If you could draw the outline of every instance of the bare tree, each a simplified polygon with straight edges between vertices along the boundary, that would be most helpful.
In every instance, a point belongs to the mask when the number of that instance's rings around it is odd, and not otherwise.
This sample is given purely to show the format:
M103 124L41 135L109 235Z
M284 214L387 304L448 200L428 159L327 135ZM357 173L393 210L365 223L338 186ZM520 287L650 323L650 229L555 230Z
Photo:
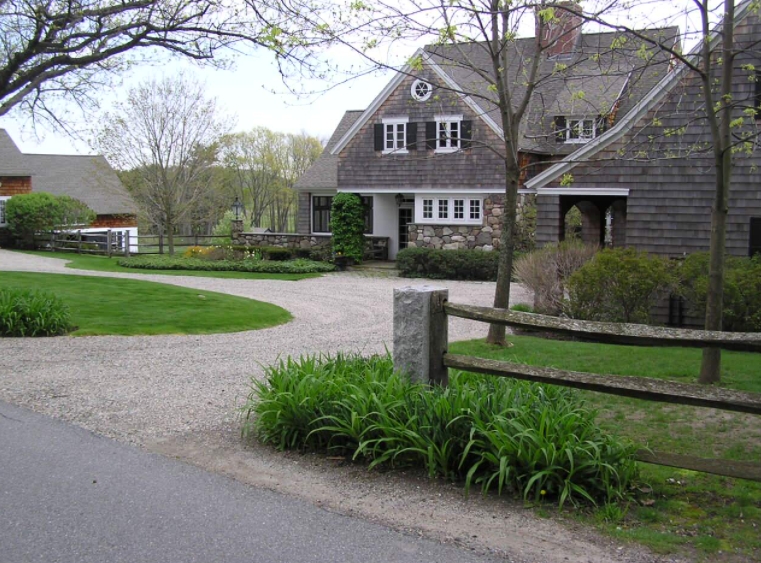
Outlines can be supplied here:
M308 70L313 69L309 51L324 41L324 34L311 24L298 29L299 20L294 15L310 7L299 0L98 0L1 0L0 5L0 117L17 107L35 117L45 117L61 125L64 113L51 106L53 100L63 98L87 107L93 100L92 95L116 73L140 62L154 59L163 52L215 64L224 64L231 51L221 52L224 47L260 46L272 51L281 65L297 64Z
M217 158L217 144L229 126L220 117L214 100L206 98L202 85L184 75L145 82L129 91L126 101L117 104L114 112L106 115L102 120L105 124L98 134L99 147L113 164L122 169L131 169L136 180L132 188L133 195L150 221L167 233L170 254L174 253L174 235L177 228L191 213L208 188Z

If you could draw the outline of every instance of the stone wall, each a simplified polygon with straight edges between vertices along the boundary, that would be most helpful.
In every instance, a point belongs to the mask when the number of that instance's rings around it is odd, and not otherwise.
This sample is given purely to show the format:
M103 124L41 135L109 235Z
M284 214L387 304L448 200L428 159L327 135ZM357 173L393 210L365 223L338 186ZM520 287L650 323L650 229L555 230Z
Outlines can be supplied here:
M331 235L317 235L290 233L248 233L242 232L233 242L234 244L258 247L269 246L273 246L297 249L297 248L306 249L315 248L329 245L331 240Z
M488 251L500 248L501 222L504 209L504 195L493 195L484 198L484 217L481 225L433 225L409 224L409 240L408 247L419 247L441 249L472 249Z

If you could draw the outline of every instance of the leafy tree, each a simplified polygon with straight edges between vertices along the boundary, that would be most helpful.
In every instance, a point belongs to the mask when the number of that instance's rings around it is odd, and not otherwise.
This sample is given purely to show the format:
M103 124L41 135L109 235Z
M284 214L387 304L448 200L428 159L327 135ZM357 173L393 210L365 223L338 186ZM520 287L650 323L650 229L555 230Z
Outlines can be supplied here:
M125 101L116 104L116 111L105 116L98 137L99 146L112 163L123 169L131 169L134 182L129 187L136 201L150 221L167 235L170 255L174 253L174 236L180 224L191 219L192 212L207 192L207 187L214 177L217 158L217 145L228 126L218 113L215 100L206 97L202 86L188 76L180 75L173 78L147 81L130 90Z
M337 193L332 202L330 227L332 234L332 243L334 252L338 255L342 255L352 259L358 263L362 261L364 250L364 207L360 197L351 193Z

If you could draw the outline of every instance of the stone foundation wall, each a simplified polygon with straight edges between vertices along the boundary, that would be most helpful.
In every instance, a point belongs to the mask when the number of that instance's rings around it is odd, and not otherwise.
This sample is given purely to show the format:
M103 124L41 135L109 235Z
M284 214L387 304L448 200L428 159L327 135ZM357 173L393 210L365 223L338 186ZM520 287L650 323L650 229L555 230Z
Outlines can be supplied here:
M307 249L320 247L329 245L331 240L331 235L316 235L292 233L247 233L243 232L236 237L232 244L258 247L269 246L273 246L297 249L295 248Z
M419 247L441 249L473 249L485 251L491 251L499 248L500 242L502 218L504 207L504 196L494 195L484 199L484 205L483 221L481 225L433 225L409 224L409 240L408 247Z

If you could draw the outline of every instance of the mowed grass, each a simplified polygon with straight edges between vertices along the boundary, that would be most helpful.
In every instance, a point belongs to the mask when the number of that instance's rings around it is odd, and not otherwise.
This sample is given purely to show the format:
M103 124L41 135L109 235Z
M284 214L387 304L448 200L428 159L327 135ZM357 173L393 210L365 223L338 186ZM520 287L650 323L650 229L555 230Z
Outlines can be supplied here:
M149 275L162 275L238 279L297 281L310 278L320 277L320 273L296 274L275 274L240 272L212 271L170 270L147 270L135 268L126 268L117 264L117 257L109 258L105 256L59 252L37 251L25 251L23 253L52 258L63 259L69 261L65 266L68 268L95 271L114 272Z
M0 272L0 286L44 290L57 294L71 310L73 324L79 328L71 334L76 336L109 335L208 334L261 329L288 322L292 317L286 310L271 304L229 295L137 280L73 275L8 272Z
M642 485L636 501L622 507L603 507L595 513L579 516L585 521L594 523L618 538L640 542L660 553L681 553L702 561L761 561L761 483L640 463ZM693 456L759 462L761 458L761 417L701 408L638 400L591 392L581 392L587 401L598 409L601 426L618 436L623 436L651 449ZM452 353L600 374L643 376L695 384L699 370L701 351L696 349L619 346L545 339L527 336L509 336L512 348L493 347L482 341L459 342L449 345ZM723 352L722 387L761 393L761 354Z

